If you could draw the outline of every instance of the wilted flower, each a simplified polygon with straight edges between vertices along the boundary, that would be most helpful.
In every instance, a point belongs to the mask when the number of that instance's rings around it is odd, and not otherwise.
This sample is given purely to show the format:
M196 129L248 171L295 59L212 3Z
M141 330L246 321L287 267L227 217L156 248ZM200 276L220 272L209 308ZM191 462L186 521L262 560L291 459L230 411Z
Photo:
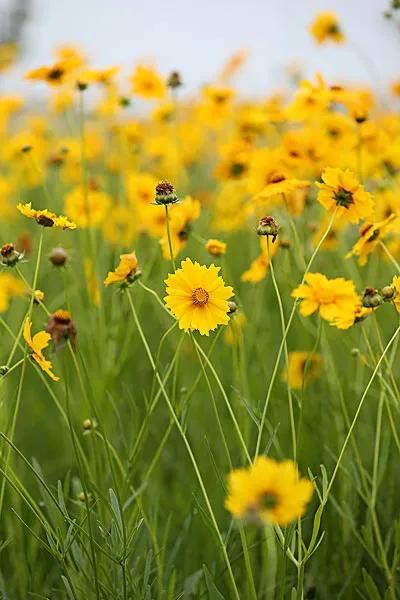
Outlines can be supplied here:
M76 345L76 337L77 333L74 321L73 321L69 312L65 310L57 310L49 316L46 331L51 335L56 351L62 344L62 343L69 340L74 349Z
M108 273L103 285L108 286L112 284L119 283L124 286L132 283L141 275L141 271L138 268L138 260L134 251L128 254L124 254L120 255L120 262L115 271Z

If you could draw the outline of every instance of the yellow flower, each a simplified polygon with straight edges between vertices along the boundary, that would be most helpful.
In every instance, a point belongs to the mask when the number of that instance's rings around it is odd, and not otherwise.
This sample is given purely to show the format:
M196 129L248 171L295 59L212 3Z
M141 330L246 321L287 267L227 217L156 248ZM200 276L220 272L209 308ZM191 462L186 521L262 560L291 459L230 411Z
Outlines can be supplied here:
M394 289L396 293L394 297L394 304L398 312L400 312L400 276L394 276L391 284Z
M370 217L374 208L374 202L372 197L358 181L354 174L349 170L343 170L336 168L326 168L322 174L322 183L317 182L316 185L320 190L318 194L318 200L327 210L332 211L338 206L337 215L338 219L346 219L351 223L357 223L360 219Z
M82 186L77 186L68 192L64 198L64 205L66 214L77 223L80 228L97 227L104 221L111 206L111 199L109 195L97 189L90 189L85 192Z
M305 277L305 283L299 285L291 294L293 298L301 299L300 313L304 316L308 316L317 311L322 318L341 329L346 329L354 323L357 310L361 305L360 299L356 292L355 287L353 282L342 278L337 278L329 280L326 276L319 273L308 273Z
M166 93L166 85L164 81L154 68L138 64L131 78L132 88L134 93L146 99L163 99Z
M248 270L242 273L241 277L241 281L253 283L257 283L265 278L267 274L270 261L269 260L267 252L267 244L265 236L260 237L261 253L257 258L253 260ZM269 246L270 257L273 257L277 251L279 246L279 240Z
M264 523L270 523L285 526L304 514L307 506L311 499L313 492L313 485L308 479L299 477L298 470L294 462L290 460L279 462L264 456L259 456L249 468L232 470L228 477L228 496L225 502L226 508L232 513L234 517L255 519Z
M180 329L187 331L192 330L197 330L203 335L207 335L219 325L228 323L229 319L228 314L229 310L228 299L234 294L231 286L225 286L222 277L218 275L220 268L212 264L208 267L192 261L188 258L181 262L181 268L174 273L169 275L166 281L167 286L166 290L167 294L164 299L167 306L178 321Z
M234 314L231 318L230 322L224 333L224 339L225 343L231 346L235 345L239 343L243 335L243 330L247 324L247 319L243 312L239 312L238 314Z
M24 283L19 279L12 275L8 273L0 272L0 313L6 311L9 307L11 298L23 296L27 292L26 287Z
M139 273L138 268L138 261L134 251L128 254L124 254L120 255L120 262L115 271L109 273L104 281L104 285L108 286L115 283L120 283L127 284L132 283Z
M323 11L317 15L315 19L311 24L309 29L312 36L318 44L322 44L327 41L331 41L337 44L340 44L344 42L345 38L338 21L336 14L331 11Z
M100 292L95 273L94 269L93 260L91 257L85 257L84 265L84 269L87 289L89 297L95 306L100 306Z
M311 184L307 181L300 180L295 178L288 178L281 172L275 172L270 175L266 185L260 193L256 195L256 200L270 198L278 194L287 194L299 189L307 189Z
M399 217L393 214L383 221L373 223L367 222L362 225L360 229L360 237L351 250L347 253L346 258L353 256L359 256L358 263L362 266L366 264L368 257L380 243L387 234L399 229Z
M171 238L172 251L174 257L182 251L189 237L191 229L192 222L200 216L200 202L197 200L193 200L190 196L186 196L181 203L170 206L169 219ZM167 235L164 235L160 241L164 258L169 260L170 254Z
M312 380L318 378L321 364L321 359L320 355L306 351L294 351L289 353L289 376L290 384L293 389L301 389L303 385L303 379L305 385ZM282 379L286 381L288 378L287 370L285 370L282 375Z
M321 75L317 73L315 85L310 81L306 80L302 81L295 94L293 102L287 107L286 112L289 119L300 121L318 115L327 110L331 102L331 92L327 87Z
M53 227L72 230L76 229L76 225L74 222L70 221L64 216L58 216L51 212L47 209L36 210L31 207L31 203L23 204L20 203L16 206L20 213L27 217L35 220L36 222L44 227Z
M23 335L26 342L32 351L31 357L48 376L56 382L60 379L52 371L52 365L50 361L46 360L42 352L48 345L51 338L50 334L44 331L41 331L35 334L32 339L31 332L31 323L28 317L24 325Z
M205 246L206 250L213 256L218 257L226 253L227 244L217 239L210 239L206 242Z

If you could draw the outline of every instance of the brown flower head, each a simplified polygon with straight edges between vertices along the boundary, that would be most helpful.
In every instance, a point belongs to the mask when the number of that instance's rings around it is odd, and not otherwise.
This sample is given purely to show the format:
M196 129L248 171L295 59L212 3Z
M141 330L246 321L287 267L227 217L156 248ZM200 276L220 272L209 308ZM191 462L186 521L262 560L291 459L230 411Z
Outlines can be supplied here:
M57 351L64 342L70 340L72 346L75 350L76 344L76 337L77 333L74 321L73 321L69 312L65 310L58 310L49 316L46 330L51 336L56 349Z

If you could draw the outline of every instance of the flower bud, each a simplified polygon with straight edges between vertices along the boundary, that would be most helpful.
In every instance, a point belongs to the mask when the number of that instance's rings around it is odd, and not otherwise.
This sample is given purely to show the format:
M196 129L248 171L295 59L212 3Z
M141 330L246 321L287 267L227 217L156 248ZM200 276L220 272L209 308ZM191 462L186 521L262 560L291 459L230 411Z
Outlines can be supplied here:
M172 71L167 80L167 86L173 89L177 88L181 86L182 86L182 81L179 72L175 71Z
M159 205L163 205L174 204L178 202L178 198L174 187L169 181L163 180L157 184L155 192L156 192L155 197L155 204Z
M33 300L35 304L40 304L44 299L44 292L39 289L38 289L34 291L33 296Z
M0 263L4 266L12 267L16 265L20 261L22 260L24 255L16 250L12 243L7 243L1 247L0 252L1 258Z
M365 308L375 308L382 304L383 299L378 290L374 288L366 288L363 295L362 303Z
M53 265L58 267L63 266L66 262L68 258L67 252L66 252L64 248L60 247L56 247L51 251L50 256L50 261L51 261Z
M0 377L4 376L8 373L9 369L10 368L6 365L2 365L1 367L0 365Z
M383 298L384 301L390 301L394 299L397 295L397 292L394 287L393 287L389 285L384 287L383 287L381 291Z
M238 308L237 304L233 301L228 301L228 306L229 308L228 315L230 315L236 312Z
M272 216L267 216L260 219L257 229L257 234L264 236L272 236L272 242L274 243L279 231L279 225Z
M352 348L351 351L351 355L352 357L356 357L358 356L360 352L359 348Z
M93 421L90 419L88 418L84 420L82 424L84 430L91 430L93 427Z

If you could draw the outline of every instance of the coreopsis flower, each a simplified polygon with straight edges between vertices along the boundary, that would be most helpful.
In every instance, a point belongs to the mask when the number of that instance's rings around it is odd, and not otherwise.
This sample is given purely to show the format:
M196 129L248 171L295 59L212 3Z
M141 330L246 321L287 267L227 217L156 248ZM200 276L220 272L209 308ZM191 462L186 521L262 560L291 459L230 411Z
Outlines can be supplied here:
M279 462L264 456L259 456L250 467L233 470L228 477L228 496L225 502L225 506L236 518L254 520L263 523L277 524L285 526L304 514L313 494L313 486L310 480L300 477L295 463L290 460Z
M227 244L217 239L210 239L205 243L205 247L209 254L215 257L218 257L225 254L226 252Z
M306 80L301 82L294 96L293 102L287 107L286 112L287 117L295 121L300 121L318 116L322 113L326 112L332 100L331 90L326 86L321 74L317 73L315 85L310 81Z
M25 340L32 352L31 357L48 376L56 382L60 379L52 371L52 365L51 361L46 360L43 354L43 350L47 347L51 338L50 334L44 331L41 331L35 334L32 339L31 332L31 321L27 318L24 325L23 335Z
M166 85L164 79L157 72L154 68L140 64L137 65L131 78L132 88L133 92L139 96L148 99L163 99L166 93Z
M108 194L92 187L85 191L82 186L76 186L65 195L64 200L64 209L69 218L73 219L79 227L85 229L89 227L97 227L105 220L112 204L112 199Z
M70 340L73 348L75 348L76 342L76 337L77 333L75 324L69 312L61 309L56 311L49 316L46 330L51 336L56 350L58 350L62 343Z
M40 225L44 227L53 227L60 228L64 230L68 229L72 230L76 229L76 224L64 216L58 216L51 212L47 209L36 210L31 207L31 203L23 204L19 203L16 208L25 216L29 218L33 219Z
M9 307L11 299L15 297L20 297L24 296L27 290L25 285L20 279L15 277L9 273L0 272L0 313L6 311Z
M84 265L84 269L87 289L89 297L95 306L100 306L100 292L94 269L93 259L90 257L85 257Z
M309 28L310 33L318 44L322 44L328 41L331 41L337 44L341 44L345 41L345 37L340 26L338 19L335 13L331 11L323 11L316 16Z
M270 262L267 251L266 237L260 237L261 253L257 258L253 260L250 266L241 276L241 281L253 283L253 284L257 283L265 278L267 274ZM270 244L269 250L271 259L274 256L278 249L279 245L279 241L273 244Z
M397 311L400 312L400 276L394 276L392 281L391 286L394 290L393 299L394 304Z
M337 206L337 219L347 219L351 223L356 223L361 219L368 219L372 214L374 207L374 202L371 194L364 189L364 186L359 183L355 175L349 170L342 170L338 168L326 168L321 175L322 183L317 182L316 184L319 189L318 200L328 211L333 211Z
M299 189L306 189L310 186L310 182L288 177L282 172L275 172L270 175L264 188L255 197L256 200L262 200L270 198L279 194L287 194Z
M128 254L124 254L120 255L120 262L115 271L109 272L103 284L107 287L112 284L118 283L124 286L132 283L142 274L138 268L138 261L134 251Z
M331 324L341 329L348 329L354 322L357 309L361 306L361 301L357 293L353 282L342 278L336 278L329 280L326 276L319 273L308 273L305 277L305 283L301 284L292 291L292 297L301 300L300 313L304 316L308 316L318 311L321 317L326 320Z
M239 343L243 334L243 330L247 324L247 320L245 315L242 311L232 317L224 333L224 340L227 345L233 346Z
M181 262L181 267L173 274L168 274L165 301L166 305L178 321L180 329L187 331L198 330L200 334L208 336L210 331L215 330L219 324L226 325L229 320L229 309L228 299L233 296L233 289L229 286L225 286L224 281L218 274L221 268L212 264L208 267L192 261L189 257Z
M383 221L373 223L369 222L364 223L360 228L360 237L351 250L346 254L346 258L353 256L358 256L358 263L362 266L366 264L369 256L376 248L385 237L387 235L399 229L399 217L393 214Z
M399 97L400 97L400 79L397 79L393 81L390 86L390 90L394 96Z
M154 202L158 205L165 205L176 204L179 200L174 187L168 180L164 180L159 182L156 186L155 191L155 198Z
M172 251L174 258L183 250L190 235L192 224L200 215L200 202L191 198L190 196L186 196L180 203L172 207L169 216L169 220L171 240ZM165 233L160 242L164 258L169 260L170 256L168 238Z
M321 364L321 359L320 355L306 351L293 351L288 354L289 362L289 378L290 384L293 389L300 389L319 376ZM286 368L282 375L282 379L286 381L288 378L288 373Z
M25 78L32 81L37 81L46 83L51 86L55 87L62 86L66 81L71 71L71 68L67 61L60 61L52 65L39 67L29 71L25 74Z

